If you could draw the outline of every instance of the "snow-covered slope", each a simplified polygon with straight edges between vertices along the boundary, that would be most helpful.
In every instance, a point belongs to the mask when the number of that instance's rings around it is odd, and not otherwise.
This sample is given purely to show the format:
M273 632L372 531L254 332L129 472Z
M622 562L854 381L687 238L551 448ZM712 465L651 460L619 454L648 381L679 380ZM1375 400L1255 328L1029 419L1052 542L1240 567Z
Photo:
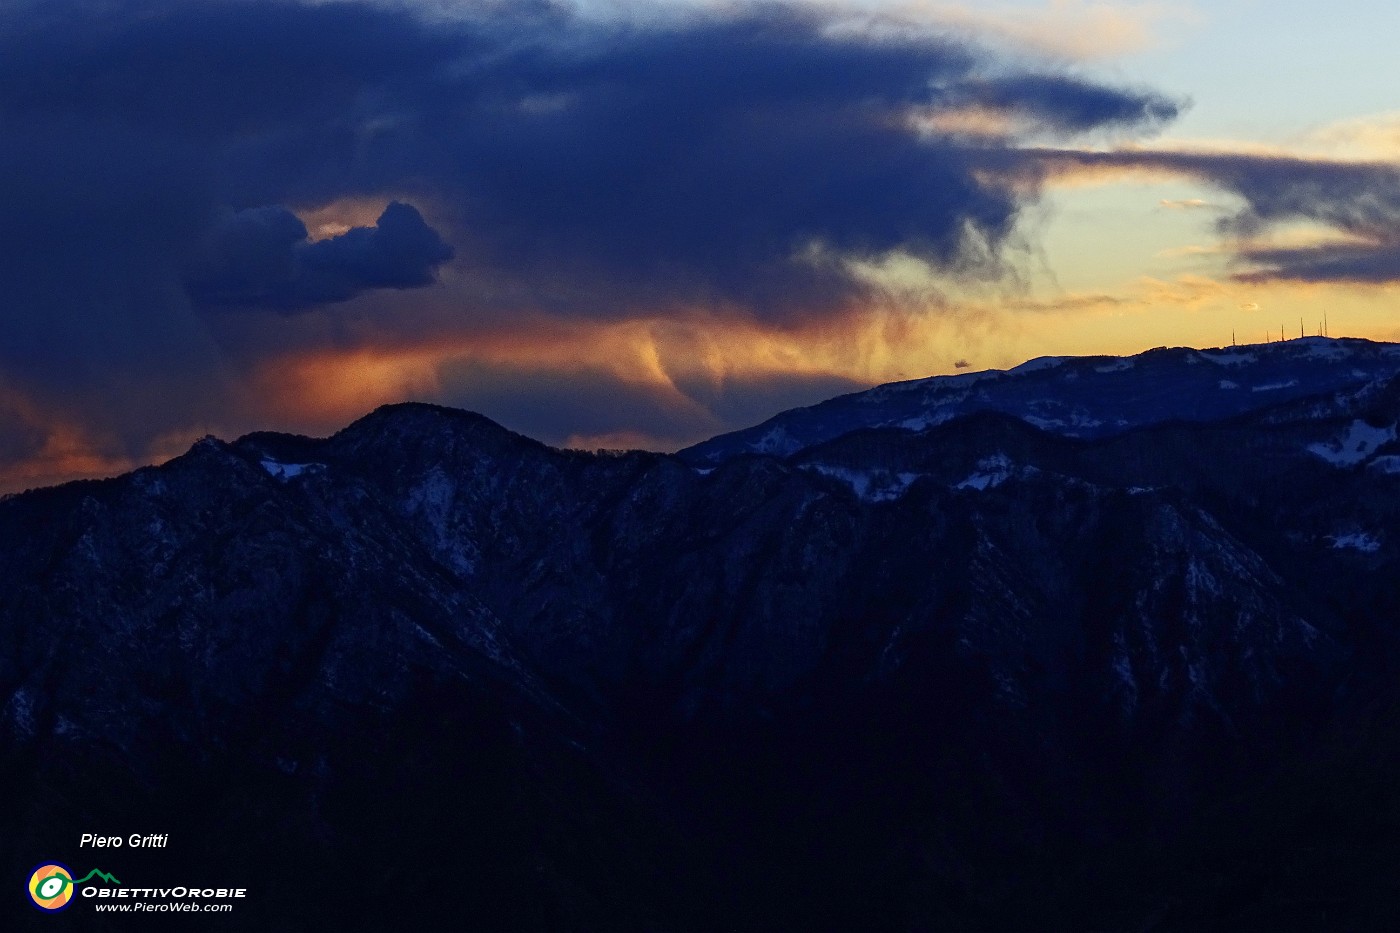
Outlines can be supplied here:
M1043 430L1071 437L1100 438L1148 425L1174 421L1216 421L1310 396L1356 388L1400 374L1400 346L1355 339L1305 338L1278 343L1217 349L1161 348L1130 357L1041 357L1011 369L942 376L889 384L779 414L757 426L713 438L681 452L690 462L713 463L744 453L787 455L862 428L895 427L919 431L977 411L997 411L1015 416Z

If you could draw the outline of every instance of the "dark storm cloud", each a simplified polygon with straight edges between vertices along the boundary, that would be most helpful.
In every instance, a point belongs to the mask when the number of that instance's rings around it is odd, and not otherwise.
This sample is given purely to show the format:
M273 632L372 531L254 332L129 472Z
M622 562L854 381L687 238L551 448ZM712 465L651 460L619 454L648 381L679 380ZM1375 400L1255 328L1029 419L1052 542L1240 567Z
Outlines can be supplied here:
M1013 158L1038 170L1147 168L1196 177L1238 195L1245 202L1242 210L1218 221L1222 234L1251 237L1288 223L1312 222L1346 235L1348 241L1308 247L1271 249L1245 248L1236 257L1254 268L1238 273L1237 278L1247 281L1285 280L1311 282L1382 283L1400 281L1400 169L1392 164L1331 161L1245 154L1137 151L1109 152L1079 152L1060 150L1039 150L1020 153Z
M821 14L773 4L648 27L591 25L546 5L487 6L469 20L425 22L404 11L355 4L118 0L99 4L51 3L23 6L8 14L0 43L0 109L7 118L114 124L193 149L190 173L203 187L201 198L151 215L149 223L216 222L219 211L320 204L340 196L405 191L444 202L472 264L540 285L556 310L613 313L694 301L730 302L763 314L838 307L864 287L839 268L800 259L809 243L864 256L901 248L957 274L992 274L1019 207L1019 195L978 180L974 155L953 141L921 136L907 120L912 110L977 100L1022 111L1066 132L1168 119L1175 109L1161 98L1049 75L980 75L989 63L967 48L934 38L880 38L827 32Z
M591 306L606 313L694 301L732 302L765 316L841 309L866 288L843 269L800 259L809 244L864 257L903 249L956 276L999 272L996 254L1016 220L1020 195L978 180L975 155L955 141L921 136L909 118L920 109L960 104L982 64L971 51L936 39L882 40L825 34L817 14L761 5L730 20L699 19L661 31L625 31L581 41L541 34L537 43L485 69L479 81L480 102L455 114L468 132L444 142L469 173L460 195L473 232L490 231L475 243L485 260L562 287L566 299L594 297L598 281L613 299ZM1035 99L1035 76L1004 93L1030 111L1053 99L1052 123L1074 109L1076 92L1096 98L1078 111L1100 110L1112 121L1155 119L1158 99L1061 82Z
M311 243L302 220L284 207L255 208L229 214L210 231L186 285L197 304L211 306L254 306L292 312L317 305L345 301L371 288L417 288L433 283L435 268L452 257L452 251L412 206L392 201L373 227L357 227L337 236Z

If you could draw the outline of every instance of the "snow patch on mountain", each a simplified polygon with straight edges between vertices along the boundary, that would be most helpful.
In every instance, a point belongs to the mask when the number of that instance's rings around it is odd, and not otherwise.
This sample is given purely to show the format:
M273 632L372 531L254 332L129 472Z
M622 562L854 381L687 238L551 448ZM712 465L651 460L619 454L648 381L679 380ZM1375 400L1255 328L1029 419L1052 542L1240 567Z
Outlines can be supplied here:
M1125 634L1121 629L1114 632L1112 638L1113 653L1111 661L1111 666L1122 695L1122 712L1126 715L1131 715L1138 706L1139 696L1139 686L1132 669L1132 659Z
M1070 412L1067 418L1049 418L1031 414L1022 414L1021 419L1034 426L1043 430L1065 434L1071 436L1078 436L1084 431L1101 427L1104 422L1100 419L1091 418L1083 408L1077 408ZM1043 408L1043 405L1036 405Z
M1332 549L1350 549L1360 551L1364 553L1374 553L1380 549L1382 543L1371 535L1360 531L1347 534L1328 536Z
M1223 592L1221 584L1215 577L1205 563L1193 556L1188 560L1186 575L1186 583L1188 591L1193 601L1200 602L1204 596L1219 596Z
M802 447L801 442L794 438L781 426L775 426L753 444L752 449L758 453L785 456L795 452Z
M909 487L924 474L908 472L893 473L883 470L857 470L826 464L811 464L801 467L841 481L849 485L856 496L863 501L873 503L893 501L903 496Z
M1068 358L1055 356L1046 356L1033 359L1014 367L1007 372L1020 375L1062 366Z
M435 636L421 625L413 622L413 628L419 636L430 644L441 649L442 644Z
M1200 351L1197 356L1217 365L1227 367L1236 367L1250 365L1258 362L1258 357L1256 353L1232 348L1227 349Z
M284 463L269 459L263 459L260 464L270 475L282 481L286 481L304 474L316 473L325 469L326 465L322 463Z
M1256 392L1275 391L1294 387L1300 384L1296 378L1284 381L1274 382L1252 387L1251 391Z
M431 529L436 553L454 570L464 575L471 575L480 556L478 550L457 525L454 514L458 491L456 483L444 471L442 467L433 467L421 482L410 490L403 508L406 514L420 516Z
M940 387L953 387L966 388L983 381L999 379L1005 375L1006 371L993 369L979 372L930 377L918 382L926 387L936 385Z
M1336 360L1347 358L1352 353L1349 349L1334 340L1326 339L1320 342L1316 338L1312 338L1307 349L1307 356L1317 359Z
M933 413L903 420L895 426L915 431L923 430L947 422L956 416L950 412L948 413Z
M25 688L21 687L15 691L7 705L9 717L14 723L18 731L24 735L33 735L35 731L35 723L33 713L33 698Z
M1307 451L1339 467L1350 467L1361 463L1368 458L1381 446L1396 439L1396 426L1377 427L1356 419L1343 434L1327 442L1308 445Z
M977 470L962 481L954 485L953 489L963 489L983 491L1000 485L1015 474L1015 466L1005 454L999 453L993 456L984 458L978 461Z
M1371 469L1382 473L1391 474L1400 474L1400 456L1392 455L1375 457L1367 466Z

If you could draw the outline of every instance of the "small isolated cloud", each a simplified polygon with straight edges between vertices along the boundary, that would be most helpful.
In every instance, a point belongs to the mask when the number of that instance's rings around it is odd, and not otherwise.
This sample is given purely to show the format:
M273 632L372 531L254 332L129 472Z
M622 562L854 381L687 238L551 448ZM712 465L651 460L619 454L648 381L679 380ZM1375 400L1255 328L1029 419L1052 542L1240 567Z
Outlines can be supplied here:
M960 359L954 362L954 369L962 369L969 368L971 364L967 359Z
M1260 310L1261 306L1258 302L1244 302L1238 305L1240 310L1250 312Z
M434 283L436 268L454 255L452 250L411 205L391 201L373 227L355 227L335 236L312 242L302 221L286 208L274 206L229 213L209 231L185 285L194 303L209 307L262 307L290 313L318 305L346 301L369 289L422 287Z

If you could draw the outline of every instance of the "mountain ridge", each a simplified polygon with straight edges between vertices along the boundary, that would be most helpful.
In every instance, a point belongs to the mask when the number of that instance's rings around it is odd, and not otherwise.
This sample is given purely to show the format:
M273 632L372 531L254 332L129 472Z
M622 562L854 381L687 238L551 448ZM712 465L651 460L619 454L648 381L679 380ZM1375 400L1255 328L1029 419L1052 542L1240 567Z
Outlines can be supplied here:
M1198 350L1190 348L1156 348L1131 356L1039 357L1011 369L928 377L882 385L777 414L755 426L720 435L677 452L689 462L712 463L741 452L787 454L862 427L900 427L917 431L949 419L981 410L1001 410L1056 433L1093 437L1176 418L1205 422L1241 414L1308 396L1330 393L1400 374L1400 346L1355 338L1303 338L1278 343ZM1122 398L1124 387L1145 382L1139 367L1157 370L1158 382L1135 398Z
M703 465L674 454L557 451L472 413L417 403L381 407L326 439L256 432L227 443L209 437L165 465L0 500L0 774L22 803L0 817L14 862L61 832L157 813L192 842L184 857L210 871L251 873L269 913L296 928L374 929L405 920L440 929L468 914L498 929L1114 929L1291 928L1384 915L1378 865L1343 882L1327 872L1360 846L1400 846L1400 823L1362 829L1377 792L1355 769L1400 777L1400 741L1384 711L1400 708L1400 470L1400 379L1380 374L1206 422L1176 418L1079 438L991 408L923 427L865 426L782 455L742 453ZM264 856L267 847L332 871L411 850L429 883L454 886L455 899L400 902L401 870L391 864L341 903L308 908ZM1300 848L1301 822L1278 808L1326 780L1340 788L1335 819ZM1259 882L1221 843L1227 834L1274 874ZM1334 886L1314 904L1292 897L1304 870Z

